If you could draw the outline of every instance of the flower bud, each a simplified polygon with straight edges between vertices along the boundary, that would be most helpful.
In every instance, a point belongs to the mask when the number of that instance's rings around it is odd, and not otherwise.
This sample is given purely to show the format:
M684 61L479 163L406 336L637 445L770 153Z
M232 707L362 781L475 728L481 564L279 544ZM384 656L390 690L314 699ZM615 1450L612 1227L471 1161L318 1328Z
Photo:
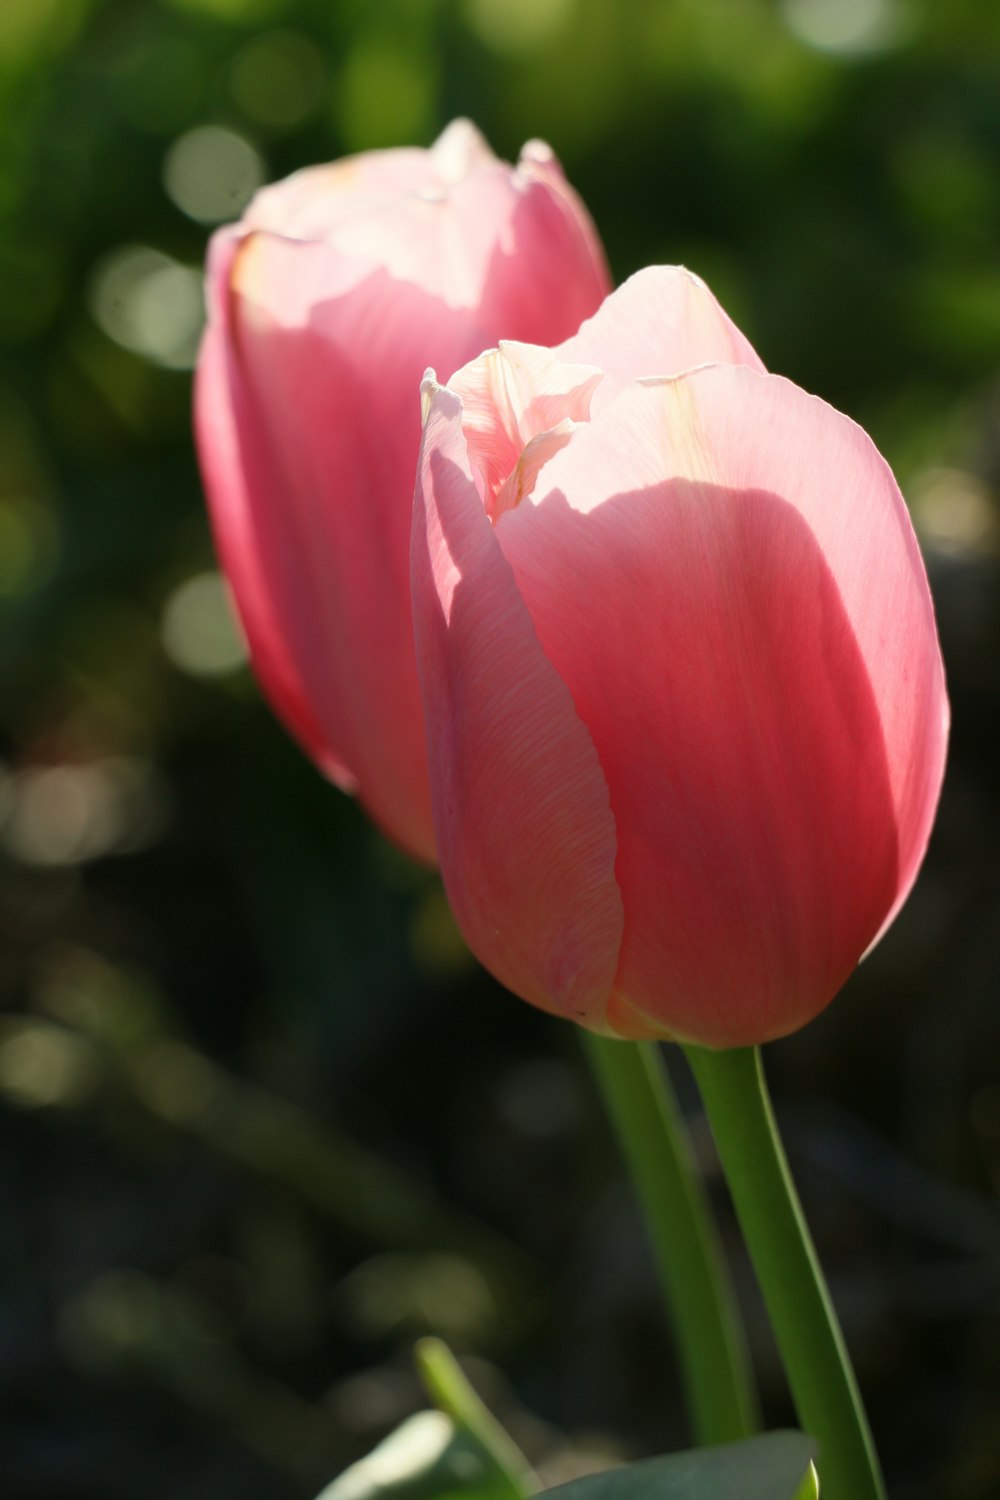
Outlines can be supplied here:
M428 363L447 374L502 337L552 344L574 332L598 306L609 285L603 255L590 220L547 147L529 142L516 168L499 161L469 122L458 120L429 148L372 152L303 171L257 194L240 224L220 230L212 241L208 271L209 322L196 372L196 434L215 537L260 684L275 710L311 756L340 787L356 792L372 816L401 845L426 861L434 858L424 733L412 638L408 558L414 470L420 442L419 380Z
M430 379L414 517L412 572L417 649L427 720L433 806L442 873L459 926L479 960L520 997L602 1032L727 1047L759 1043L797 1029L825 1006L904 901L923 857L942 781L949 716L928 581L905 506L889 468L859 426L786 380L769 374L701 282L682 270L654 268L632 277L575 336L553 351L500 344L442 385Z

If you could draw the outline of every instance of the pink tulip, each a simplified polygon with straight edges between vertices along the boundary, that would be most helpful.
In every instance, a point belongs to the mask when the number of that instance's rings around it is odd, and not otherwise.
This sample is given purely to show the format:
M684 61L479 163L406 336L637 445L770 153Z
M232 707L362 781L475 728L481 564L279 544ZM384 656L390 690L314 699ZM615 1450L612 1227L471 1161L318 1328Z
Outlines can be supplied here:
M546 146L527 144L515 169L497 160L469 122L456 120L429 150L405 149L372 153L304 171L258 194L241 223L217 233L209 259L209 321L196 376L196 432L216 540L263 690L292 733L338 786L356 792L374 818L405 848L430 861L434 854L424 732L412 637L408 557L414 471L420 442L419 382L428 363L449 372L504 336L552 343L572 333L599 305L609 283L596 231Z
M942 778L949 716L931 598L908 514L888 466L855 423L783 379L769 374L701 282L680 269L642 271L607 300L595 318L555 351L508 344L465 367L446 386L425 382L426 416L414 515L412 571L417 648L428 728L432 794L442 872L458 923L479 960L520 997L596 1030L624 1036L666 1036L717 1048L758 1043L798 1028L825 1006L906 898L925 850Z

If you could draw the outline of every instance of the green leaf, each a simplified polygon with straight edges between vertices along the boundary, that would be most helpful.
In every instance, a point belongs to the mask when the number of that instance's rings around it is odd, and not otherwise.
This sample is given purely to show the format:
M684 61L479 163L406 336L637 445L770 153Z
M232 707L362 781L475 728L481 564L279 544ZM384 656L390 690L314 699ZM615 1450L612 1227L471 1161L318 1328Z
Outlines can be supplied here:
M774 1432L742 1442L709 1449L694 1450L632 1464L583 1478L544 1492L548 1500L809 1500L818 1493L810 1474L815 1447L811 1439L794 1431Z
M511 1500L509 1478L482 1445L465 1430L461 1430L441 1411L422 1411L411 1417L367 1455L345 1471L323 1490L318 1500Z
M820 1500L820 1488L818 1475L815 1464L811 1462L805 1477L800 1487L795 1494L794 1500Z
M450 1419L457 1433L463 1434L487 1456L505 1486L506 1500L522 1500L540 1488L526 1460L511 1438L481 1400L470 1384L453 1354L440 1339L426 1337L416 1344L415 1353L418 1370L426 1391L440 1411Z
M416 1349L417 1366L426 1390L438 1409L420 1412L407 1420L372 1451L327 1486L317 1500L523 1500L538 1488L526 1460L471 1387L455 1357L439 1339L422 1339Z

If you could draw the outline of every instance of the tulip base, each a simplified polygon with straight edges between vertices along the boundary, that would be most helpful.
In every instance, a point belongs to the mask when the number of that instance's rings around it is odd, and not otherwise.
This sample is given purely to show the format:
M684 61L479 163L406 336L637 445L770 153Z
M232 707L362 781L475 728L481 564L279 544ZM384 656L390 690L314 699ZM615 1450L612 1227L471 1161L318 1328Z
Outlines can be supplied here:
M655 1045L607 1039L583 1031L588 1060L620 1144L647 1223L664 1296L672 1321L695 1441L706 1446L736 1441L758 1432L756 1396L742 1326L705 1195L691 1162L690 1149L661 1055Z
M818 1471L824 1500L886 1500L882 1477L850 1359L789 1170L766 1087L759 1048L747 1048L716 1052L690 1046L683 1048L699 1086L737 1214L769 1314L802 1428L819 1442Z

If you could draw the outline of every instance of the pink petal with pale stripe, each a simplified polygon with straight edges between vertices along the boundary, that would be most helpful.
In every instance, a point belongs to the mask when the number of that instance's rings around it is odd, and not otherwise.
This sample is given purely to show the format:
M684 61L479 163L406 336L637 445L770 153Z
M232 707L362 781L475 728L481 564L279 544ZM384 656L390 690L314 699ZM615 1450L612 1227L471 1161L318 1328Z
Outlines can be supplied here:
M432 387L415 500L413 542L414 619L427 722L435 821L442 874L456 918L473 951L501 981L530 1002L600 1029L619 954L623 908L614 876L615 834L602 768L565 685L543 653L483 505L468 461L460 402L450 391Z
M554 351L561 360L598 366L605 374L593 401L595 411L608 405L627 382L647 376L671 376L707 363L729 363L764 371L762 361L701 279L682 267L648 267L636 273L606 299L596 313Z
M495 531L543 645L592 737L607 779L617 834L616 874L626 911L622 949L607 1020L625 1035L650 1029L717 1047L759 1042L799 1027L827 1003L909 890L926 843L943 772L947 709L930 597L905 508L887 466L855 424L785 381L743 368L714 366L673 381L630 386L551 460L533 497L501 518Z
M449 386L462 398L462 424L473 468L482 479L485 509L493 520L530 492L544 463L568 441L574 423L589 420L591 395L603 376L594 367L567 365L547 350L508 341L463 368Z

